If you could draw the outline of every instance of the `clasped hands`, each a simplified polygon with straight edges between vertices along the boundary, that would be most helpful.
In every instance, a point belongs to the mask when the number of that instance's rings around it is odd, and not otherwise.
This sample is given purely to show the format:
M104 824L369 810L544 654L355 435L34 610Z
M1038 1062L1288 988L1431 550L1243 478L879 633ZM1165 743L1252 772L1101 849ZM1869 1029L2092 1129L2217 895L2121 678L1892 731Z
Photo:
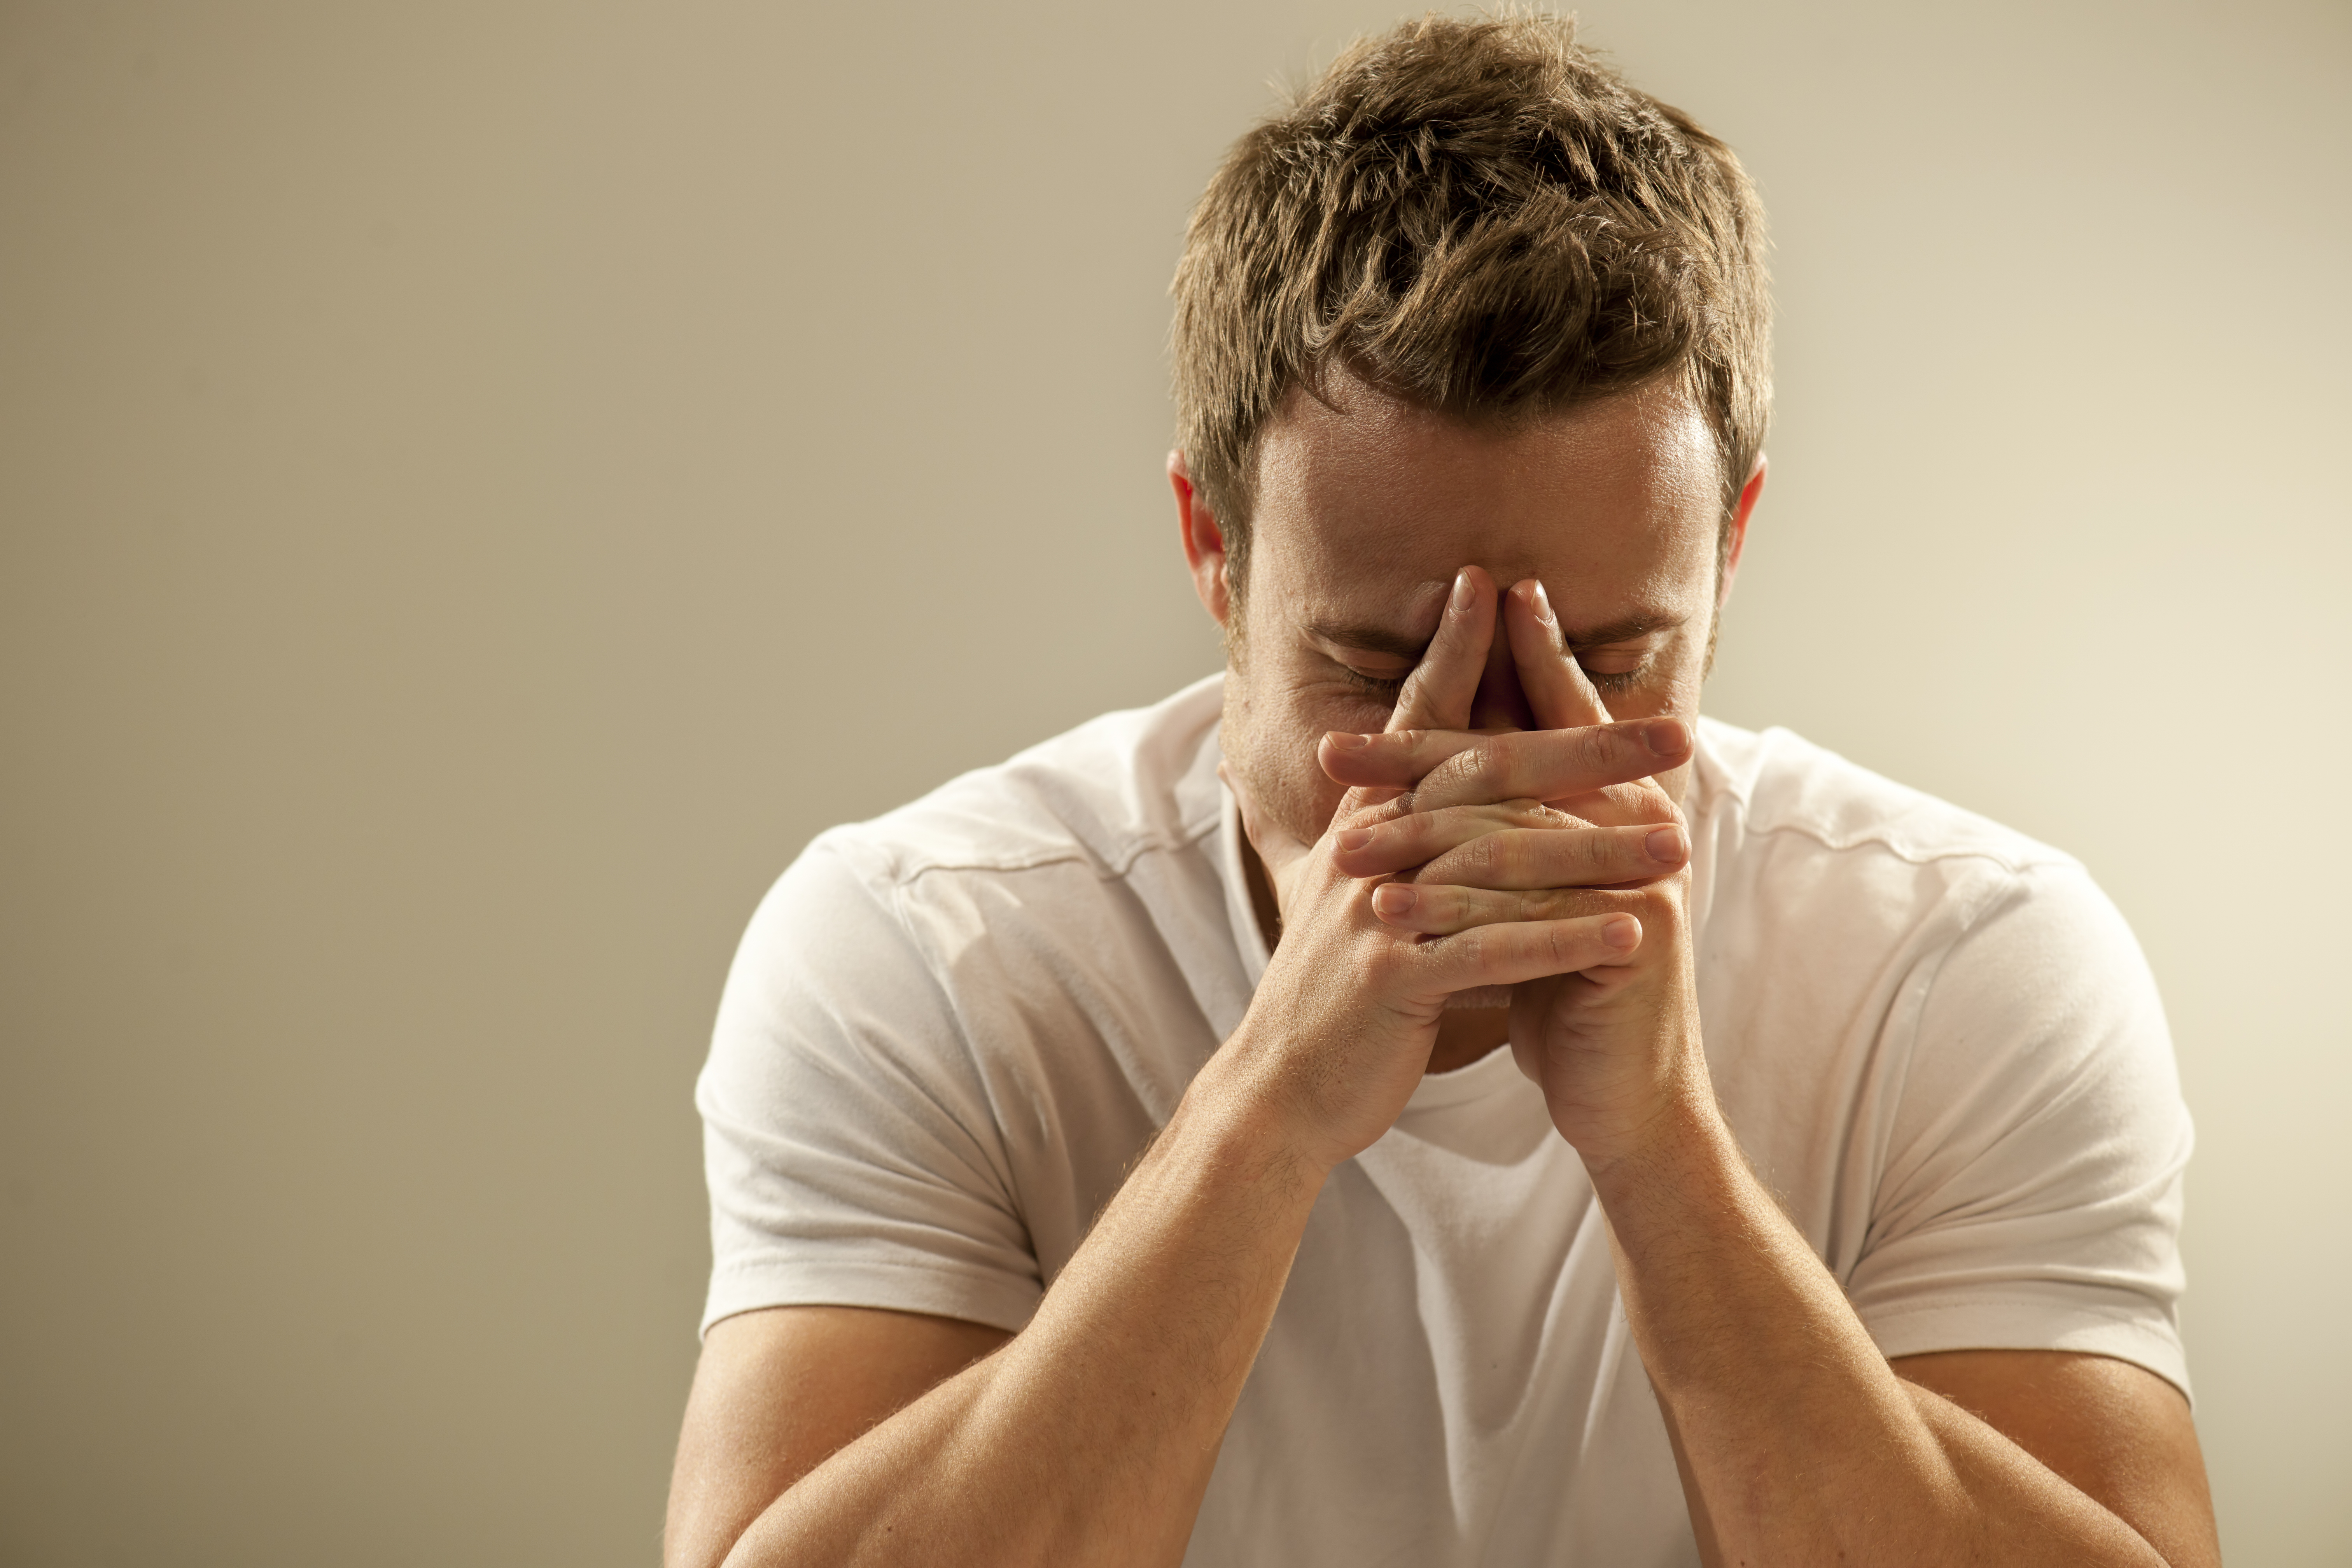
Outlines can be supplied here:
M1673 717L1615 722L1565 642L1540 584L1528 579L1499 596L1487 574L1474 566L1458 574L1437 632L1380 735L1327 734L1318 754L1325 773L1349 788L1322 838L1307 846L1265 819L1236 780L1245 830L1269 872L1283 918L1283 937L1251 1012L1277 1015L1283 1045L1255 1044L1254 1054L1332 1163L1384 1132L1424 1069L1445 1007L1508 994L1510 1045L1520 1069L1543 1089L1555 1125L1591 1164L1626 1154L1660 1113L1704 1085L1685 907L1689 843L1679 810L1654 779L1690 760L1689 727ZM1474 731L1471 712L1499 635L1536 729Z

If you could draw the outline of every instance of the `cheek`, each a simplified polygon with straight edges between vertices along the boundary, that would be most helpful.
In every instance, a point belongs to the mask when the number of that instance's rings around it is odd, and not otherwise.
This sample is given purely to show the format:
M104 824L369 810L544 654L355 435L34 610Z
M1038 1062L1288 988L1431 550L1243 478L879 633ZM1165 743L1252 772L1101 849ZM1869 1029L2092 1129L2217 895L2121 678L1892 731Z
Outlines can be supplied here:
M1228 671L1223 745L1228 764L1241 773L1252 795L1291 836L1308 843L1325 830L1345 789L1324 773L1316 756L1322 734L1334 728L1374 731L1386 722L1384 710L1325 690L1269 679L1262 664L1246 671Z
M1612 718L1622 720L1655 717L1668 714L1686 716L1697 713L1700 703L1701 688L1696 665L1687 670L1678 670L1644 683L1622 694L1608 695L1605 700Z
M1388 707L1365 696L1321 683L1301 683L1282 689L1273 704L1260 713L1260 728L1255 739L1265 750L1264 763L1296 780L1292 787L1322 802L1322 818L1326 820L1345 787L1329 780L1318 760L1323 736L1329 731L1376 733L1385 729L1391 714Z
M1695 715L1699 708L1707 647L1706 635L1681 638L1661 657L1651 676L1621 696L1608 699L1612 715L1619 718L1647 718L1664 714Z
M1387 729L1392 715L1392 706L1369 695L1343 687L1314 685L1294 689L1288 698L1289 711L1310 749L1319 742L1324 733L1333 731L1375 734Z

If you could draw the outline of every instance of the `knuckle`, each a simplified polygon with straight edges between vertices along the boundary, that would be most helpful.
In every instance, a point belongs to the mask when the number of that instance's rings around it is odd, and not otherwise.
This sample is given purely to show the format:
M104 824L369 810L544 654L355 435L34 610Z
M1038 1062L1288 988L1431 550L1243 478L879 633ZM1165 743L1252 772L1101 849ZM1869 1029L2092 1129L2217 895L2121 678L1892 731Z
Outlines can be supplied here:
M1587 879L1594 867L1589 831L1530 837L1519 868L1529 881L1552 883Z
M1632 914L1641 922L1646 940L1664 936L1677 926L1677 902L1667 885L1672 878L1636 888L1619 889L1592 911L1598 914L1622 912Z
M1646 848L1643 847L1643 833L1638 829L1596 829L1587 837L1591 842L1591 852L1595 869L1613 874L1635 872L1644 868L1647 860Z
M1460 847L1463 868L1482 872L1490 872L1499 868L1507 852L1498 834L1485 834Z
M1591 832L1586 831L1559 836L1556 842L1549 842L1538 863L1539 869L1557 882L1587 883L1600 865L1595 854Z
M1553 920L1569 920L1581 918L1595 912L1595 899L1591 889L1561 889L1551 890L1548 918Z
M1638 823L1651 820L1649 814L1651 808L1645 801L1639 785L1619 784L1611 785L1598 792L1605 804L1607 820L1616 823Z
M1533 829L1557 826L1562 819L1562 815L1538 801L1523 798L1507 803L1504 812L1505 819L1513 826Z
M1504 762L1496 748L1486 742L1469 747L1450 764L1457 768L1460 780L1465 784L1477 785L1490 784L1504 773Z

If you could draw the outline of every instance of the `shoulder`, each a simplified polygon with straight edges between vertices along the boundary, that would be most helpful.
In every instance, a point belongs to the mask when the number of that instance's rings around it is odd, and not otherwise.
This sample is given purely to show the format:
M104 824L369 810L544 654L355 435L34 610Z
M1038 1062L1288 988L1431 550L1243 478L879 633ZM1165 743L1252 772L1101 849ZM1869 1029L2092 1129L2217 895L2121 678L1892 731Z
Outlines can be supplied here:
M1744 842L1788 838L1832 855L1854 851L1884 854L1915 865L1949 859L1972 859L2016 875L2042 867L2074 867L2072 858L1996 822L1868 770L1781 727L1754 732L1703 717L1699 722L1697 770L1703 812L1729 818Z
M1025 994L1076 963L1146 963L1166 942L1164 927L1197 924L1218 905L1216 872L1202 847L1222 823L1222 786L1215 772L1222 685L1213 677L1150 708L1106 714L995 765L963 774L915 802L867 821L835 827L815 837L764 898L743 938L730 981L730 994L821 997L833 1008L951 1008L952 997L977 990Z
M1704 952L1716 963L1717 986L1766 1012L1795 1007L1811 1016L1843 1011L1919 1026L1929 1014L1958 1008L1958 1022L2010 1035L2038 1030L2023 1016L2053 1014L2089 1002L2160 1021L2146 962L2124 918L2075 858L1994 821L1874 773L1781 729L1756 733L1702 721L1698 778L1691 801Z
M1974 1102L2009 1106L1984 1125L2007 1128L2019 1084L2034 1085L2033 1105L2056 1084L2099 1077L2168 1117L2178 1106L2169 1040L2153 976L2125 919L2076 859L1984 817L1877 775L1780 729L1754 733L1705 721L1702 731L1703 789L1696 814L1713 854L1707 940L1747 1012L1777 1019L1849 1053L1841 1070L1860 1085L1897 1045L1904 1096L1933 1110L1938 1138L1954 1135L1949 1117Z
M1742 1136L1889 1356L1972 1346L2086 1350L2139 1363L2186 1386L2171 1308L2180 1288L2178 1247L2179 1174L2194 1142L2153 976L2125 920L2076 859L2021 833L1863 768L1781 729L1755 733L1704 720L1690 815L1706 888L1699 983L1718 1091Z
M810 854L833 859L877 889L909 888L936 873L1010 873L1063 865L1105 879L1121 878L1147 852L1187 848L1215 830L1221 806L1213 743L1221 712L1222 678L1212 676L1149 708L1108 713L996 764L963 774L910 804L871 820L831 829L812 843Z

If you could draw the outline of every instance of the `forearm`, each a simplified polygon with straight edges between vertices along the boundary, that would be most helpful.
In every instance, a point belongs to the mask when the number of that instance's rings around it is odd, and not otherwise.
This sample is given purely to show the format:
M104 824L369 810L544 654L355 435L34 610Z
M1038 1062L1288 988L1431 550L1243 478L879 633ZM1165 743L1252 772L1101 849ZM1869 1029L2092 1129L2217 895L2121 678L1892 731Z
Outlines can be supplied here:
M1767 1564L1815 1563L2160 1564L2158 1554L2125 1523L1980 1420L1895 1374L1817 1258L1749 1172L1712 1105L1696 1095L1631 1152L1592 1173L1612 1228L1628 1319L1682 1455L1695 1517L1711 1563Z
M795 1484L755 1521L726 1561L733 1568L776 1564L893 1563L1174 1564L1181 1556L1228 1419L1276 1307L1323 1173L1301 1163L1223 1084L1213 1063L1046 1294L1031 1323L1009 1343L876 1426Z

